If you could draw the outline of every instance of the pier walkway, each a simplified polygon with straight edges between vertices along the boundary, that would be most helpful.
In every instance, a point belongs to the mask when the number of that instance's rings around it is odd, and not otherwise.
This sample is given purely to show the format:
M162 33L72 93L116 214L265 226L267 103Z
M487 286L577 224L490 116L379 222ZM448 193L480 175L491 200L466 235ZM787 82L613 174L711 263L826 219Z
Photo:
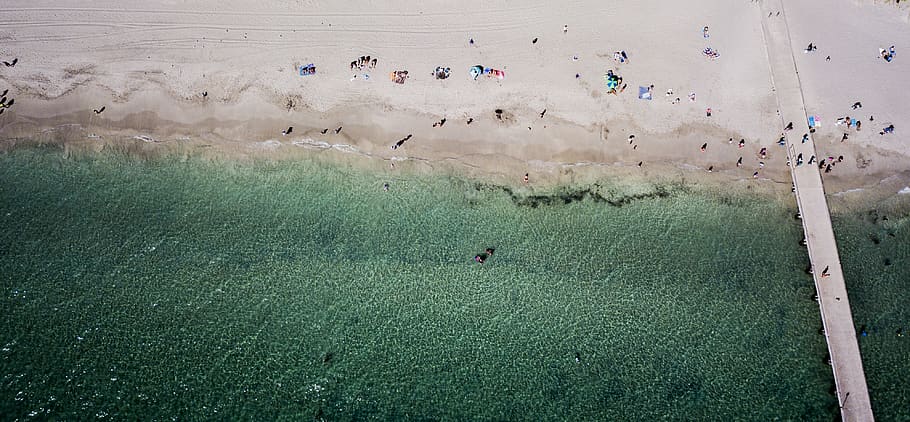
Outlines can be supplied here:
M843 421L874 421L869 396L852 316L820 172L817 161L809 164L810 158L817 155L812 135L803 143L803 134L808 132L807 114L782 0L761 0L762 25L771 73L783 127L792 121L794 128L786 133L788 153L797 201L801 215L825 332ZM802 165L797 166L797 157L802 153Z

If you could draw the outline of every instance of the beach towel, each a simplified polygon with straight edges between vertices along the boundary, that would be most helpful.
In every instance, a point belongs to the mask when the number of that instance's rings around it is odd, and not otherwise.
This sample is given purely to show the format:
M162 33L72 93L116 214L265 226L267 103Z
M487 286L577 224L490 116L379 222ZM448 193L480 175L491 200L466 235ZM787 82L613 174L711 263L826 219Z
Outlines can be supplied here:
M811 129L812 128L816 126L816 121L815 116L809 116L808 121L808 125Z
M503 79L505 75L505 72L501 70L490 68L486 68L485 67L484 72L489 77L496 77L500 79Z
M650 100L652 99L650 88L641 86L639 88L639 99Z
M300 76L303 76L312 75L316 73L316 69L315 64L311 63L304 66L300 66L298 71Z

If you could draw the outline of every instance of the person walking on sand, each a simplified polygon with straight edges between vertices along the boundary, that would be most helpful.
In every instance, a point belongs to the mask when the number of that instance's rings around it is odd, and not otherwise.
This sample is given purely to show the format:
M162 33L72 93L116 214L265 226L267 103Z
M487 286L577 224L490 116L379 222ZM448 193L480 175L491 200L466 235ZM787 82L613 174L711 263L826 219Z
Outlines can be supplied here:
M529 183L529 173L525 173L523 177L523 181L525 184Z
M705 152L708 144L706 143L704 143L701 147L701 149L700 147L701 152Z

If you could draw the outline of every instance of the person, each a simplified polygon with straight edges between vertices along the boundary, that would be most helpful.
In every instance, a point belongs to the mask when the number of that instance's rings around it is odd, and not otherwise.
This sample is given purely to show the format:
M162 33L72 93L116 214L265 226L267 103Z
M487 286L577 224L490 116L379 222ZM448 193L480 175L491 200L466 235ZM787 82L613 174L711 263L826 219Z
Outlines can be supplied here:
M492 256L495 250L494 248L486 248L484 252L476 255L475 254L474 261L483 264L488 258Z
M852 105L852 109L862 108L862 106L861 102L857 101Z
M705 152L707 147L707 143L705 143L701 146L700 150L703 152Z
M529 184L529 173L525 173L525 175L523 177L523 182L527 184L528 182Z
M388 192L390 187L389 184L390 183L384 183L383 186L383 190L387 192Z
M568 26L566 25L564 25L563 30L564 34L566 34L568 30Z
M880 133L880 135L888 134L893 133L894 129L894 125L892 124L883 129Z
M739 146L740 149L744 148L745 144L745 143L744 139L741 139L738 146Z
M806 143L809 137L808 133L807 133L803 135L802 139L802 143Z
M793 128L793 122L789 122L786 126L784 130L787 131L792 130Z
M708 30L709 30L708 26L705 26L703 29L703 37L707 39L708 38L709 38Z
M469 43L469 44L473 46L475 43L474 39L472 38L470 38Z
M742 165L743 157L739 157L739 159L737 161L736 165L737 167L741 167Z

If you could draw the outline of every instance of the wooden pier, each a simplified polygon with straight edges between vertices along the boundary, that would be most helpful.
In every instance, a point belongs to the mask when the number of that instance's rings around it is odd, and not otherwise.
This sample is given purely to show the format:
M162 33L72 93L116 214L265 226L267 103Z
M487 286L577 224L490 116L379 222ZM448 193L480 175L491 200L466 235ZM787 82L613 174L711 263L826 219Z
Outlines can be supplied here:
M804 143L803 135L809 132L803 94L790 37L786 14L782 0L761 0L762 26L772 78L772 83L776 93L782 129L792 121L793 129L785 133L787 150L796 197L801 215L823 324L835 380L842 419L846 421L874 421L871 405L851 311L818 163L822 157L818 157L812 135ZM801 165L797 160L801 153ZM816 157L810 165L811 157Z

